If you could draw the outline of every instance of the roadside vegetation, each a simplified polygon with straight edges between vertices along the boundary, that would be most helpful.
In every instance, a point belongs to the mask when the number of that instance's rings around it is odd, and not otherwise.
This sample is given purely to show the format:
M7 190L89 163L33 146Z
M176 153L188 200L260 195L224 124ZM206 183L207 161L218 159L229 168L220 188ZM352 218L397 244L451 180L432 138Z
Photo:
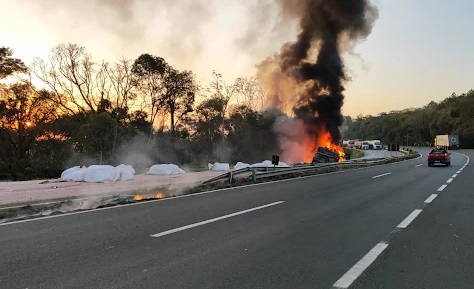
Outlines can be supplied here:
M234 163L238 161L257 162L274 154L276 141L272 128L274 121L282 113L261 110L265 94L254 77L239 78L229 83L217 72L212 73L213 81L206 85L198 84L192 71L181 71L174 68L163 58L145 53L134 59L120 59L112 63L94 60L84 47L74 44L62 44L52 49L47 59L36 59L29 67L13 56L13 50L0 46L0 180L21 180L58 177L63 169L76 165L107 164L116 165L127 162L140 172L154 163L172 163L198 170L206 167L208 162L223 161ZM30 82L31 77L41 84L41 89Z
M474 148L474 90L469 91L458 95L454 94L440 102L433 101L421 108L406 109L401 111L394 111L387 113L382 113L376 116L360 116L354 119L346 118L348 128L345 138L350 139L354 139L363 137L366 139L380 139L384 144L397 143L403 146L433 146L434 142L435 136L441 134L458 134L461 148Z
M345 155L349 155L350 157L350 159L360 158L364 156L364 152L360 150L349 148L344 148L344 151Z

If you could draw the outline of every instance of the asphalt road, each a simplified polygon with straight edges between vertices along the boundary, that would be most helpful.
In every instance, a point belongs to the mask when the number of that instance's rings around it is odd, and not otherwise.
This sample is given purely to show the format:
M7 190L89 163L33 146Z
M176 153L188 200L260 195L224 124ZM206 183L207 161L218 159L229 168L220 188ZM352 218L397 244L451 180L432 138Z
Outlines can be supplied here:
M425 157L404 162L352 171L277 182L179 198L10 224L0 225L0 288L235 288L331 288L335 285L345 284L351 288L473 288L472 262L474 206L472 165L468 165L440 192L436 191L466 163L467 157L453 152L451 167L428 167ZM374 254L365 255L382 242L387 245L373 263L366 261ZM406 228L395 228L416 209L423 210ZM434 193L440 193L430 204L423 203ZM366 264L367 269L356 272ZM473 152L463 152L473 157Z

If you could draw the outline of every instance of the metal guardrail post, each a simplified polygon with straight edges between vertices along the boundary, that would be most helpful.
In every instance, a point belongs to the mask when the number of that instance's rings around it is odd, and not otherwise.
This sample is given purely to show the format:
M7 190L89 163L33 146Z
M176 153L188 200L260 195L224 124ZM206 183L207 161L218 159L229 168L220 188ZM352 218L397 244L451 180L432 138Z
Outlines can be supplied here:
M229 173L229 184L232 184L233 174L231 170Z
M252 177L254 184L256 181L256 173L255 169L252 169Z

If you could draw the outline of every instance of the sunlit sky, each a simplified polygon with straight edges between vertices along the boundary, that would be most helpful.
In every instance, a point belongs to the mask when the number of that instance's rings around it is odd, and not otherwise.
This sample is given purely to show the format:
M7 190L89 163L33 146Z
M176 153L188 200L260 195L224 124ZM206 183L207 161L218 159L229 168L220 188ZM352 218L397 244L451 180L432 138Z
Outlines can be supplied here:
M113 61L123 56L133 59L143 53L148 53L163 57L177 69L192 69L203 86L209 82L213 70L220 72L229 83L237 77L252 75L255 71L254 66L268 56L278 51L282 44L295 39L297 29L291 23L277 24L278 6L270 0L67 0L0 0L0 45L13 48L16 56L28 63L36 56L46 57L50 49L60 43L77 43L86 48L96 60L104 59ZM352 54L345 55L347 72L352 79L347 85L344 114L353 116L370 114L421 106L433 100L438 101L454 93L463 93L474 87L472 68L474 61L474 0L373 0L379 11L379 17L370 36L363 42L358 44Z

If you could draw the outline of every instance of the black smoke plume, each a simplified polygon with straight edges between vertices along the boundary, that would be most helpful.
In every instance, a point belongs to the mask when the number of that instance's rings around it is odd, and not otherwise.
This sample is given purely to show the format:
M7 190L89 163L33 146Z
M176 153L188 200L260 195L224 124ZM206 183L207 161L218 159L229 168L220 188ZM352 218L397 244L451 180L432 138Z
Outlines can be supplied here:
M295 116L303 121L305 126L307 135L316 140L322 129L329 131L333 143L337 144L341 139L339 128L343 123L343 117L341 111L344 99L344 84L348 79L345 73L342 54L346 49L351 49L356 42L365 38L370 34L374 22L377 17L377 9L367 0L279 0L284 16L290 18L299 20L300 32L295 43L285 43L280 54L270 60L278 63L278 79L285 77L291 79L286 81L299 91L290 96ZM260 68L269 66L264 63ZM282 94L280 90L273 93Z

